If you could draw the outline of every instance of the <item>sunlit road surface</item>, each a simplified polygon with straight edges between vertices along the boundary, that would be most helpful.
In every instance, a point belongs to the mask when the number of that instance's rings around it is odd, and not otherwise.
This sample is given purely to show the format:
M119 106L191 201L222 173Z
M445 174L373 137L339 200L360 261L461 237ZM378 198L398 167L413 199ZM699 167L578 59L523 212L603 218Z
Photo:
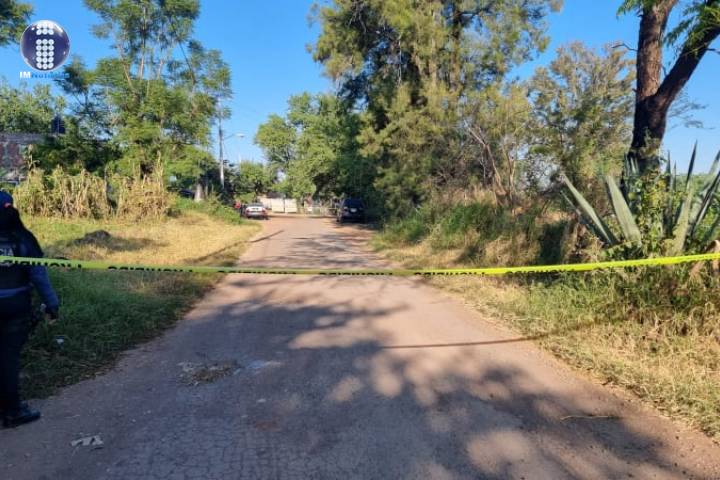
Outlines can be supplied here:
M0 431L0 478L5 479L273 479L296 478L421 479L720 478L720 448L707 439L584 380L516 335L498 329L465 307L414 278L231 275L209 294L174 330L128 354L113 372L66 389L57 397L36 403L45 413L42 421L21 429ZM368 232L356 226L336 226L331 220L277 217L267 222L241 263L254 266L356 268L385 266L366 246ZM103 446L70 446L73 440L98 434Z

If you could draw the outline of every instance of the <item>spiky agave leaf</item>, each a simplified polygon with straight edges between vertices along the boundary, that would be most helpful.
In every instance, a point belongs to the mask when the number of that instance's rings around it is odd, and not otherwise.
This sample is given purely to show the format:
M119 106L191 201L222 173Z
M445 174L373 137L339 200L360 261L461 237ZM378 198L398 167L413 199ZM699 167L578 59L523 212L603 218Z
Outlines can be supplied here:
M718 171L718 169L720 166L720 150L716 155L710 169L709 173L709 177L714 177Z
M717 239L720 235L720 212L715 220L703 237L701 241L701 245L707 245L711 242Z
M697 205L693 212L694 215L691 216L691 220L689 237L693 238L698 225L703 221L714 198L720 184L720 173L716 173L717 167L715 163L711 169L711 173L715 173L715 175L709 179L702 191L702 200ZM720 155L720 153L716 158L716 162Z
M639 171L636 159L631 156L626 154L624 157L624 164L621 188L623 194L629 204L633 204L630 200L630 190L632 187L634 180L638 177Z
M718 168L720 161L720 151L716 156L714 160L710 170L700 190L699 196L704 199L713 187L713 183L714 184L719 173Z
M639 175L639 170L638 166L637 161L633 156L627 155L625 157L625 172L628 177L633 177Z
M609 197L611 201L614 212L620 226L624 238L639 245L642 241L642 236L629 207L625 199L615 181L609 174L605 178Z
M694 189L690 188L687 192L683 201L680 206L673 228L673 237L671 245L671 254L678 254L683 251L690 228L690 221L691 211L694 200Z
M673 229L675 216L674 208L674 202L676 191L676 165L673 165L668 152L668 160L666 174L667 175L666 204L663 216L663 231L665 235L671 233Z
M718 213L718 216L703 237L700 243L703 245L707 245L714 240L716 240L720 235L720 213ZM710 168L711 176L720 166L720 152L718 152L713 163L712 168ZM703 216L703 220L707 213L707 212ZM710 201L712 201L712 197L710 197ZM713 197L715 194L713 192ZM717 174L720 176L720 173Z
M590 230L597 236L601 238L601 234L595 227L586 217L580 209L565 193L566 192L561 192L561 195L571 209L574 211L578 218L580 223L585 226Z
M690 182L694 168L695 160L696 160L697 146L697 142L695 142L693 149L686 179L685 189L686 193L689 190L690 186Z
M584 197L572 184L566 177L563 177L563 181L568 188L575 200L574 204L580 211L587 224L603 242L610 246L618 245L618 242L612 232L590 204Z

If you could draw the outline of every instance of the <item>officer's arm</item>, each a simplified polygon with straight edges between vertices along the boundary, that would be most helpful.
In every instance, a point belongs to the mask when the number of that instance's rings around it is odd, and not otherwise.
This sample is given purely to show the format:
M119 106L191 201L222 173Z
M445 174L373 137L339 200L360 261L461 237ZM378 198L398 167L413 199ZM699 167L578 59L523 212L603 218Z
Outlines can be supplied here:
M30 281L42 298L47 310L52 316L56 316L59 305L59 300L50 282L46 266L29 266ZM26 231L26 234L22 237L21 246L25 256L41 258L44 256L39 244L34 236L31 232Z
M42 298L47 308L47 312L57 311L59 304L58 298L50 282L46 267L42 266L32 266L30 269L30 278L31 282Z

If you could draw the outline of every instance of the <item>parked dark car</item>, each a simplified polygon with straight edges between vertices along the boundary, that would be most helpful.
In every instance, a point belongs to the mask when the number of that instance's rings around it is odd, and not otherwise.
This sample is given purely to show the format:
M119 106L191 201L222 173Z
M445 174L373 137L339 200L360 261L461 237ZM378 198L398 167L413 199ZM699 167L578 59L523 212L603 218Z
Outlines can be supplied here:
M247 218L257 218L266 220L269 218L267 210L262 203L251 203L244 208L244 216Z
M338 207L336 217L337 223L343 223L347 221L366 222L366 214L365 205L361 199L347 198L342 201Z
M179 196L183 198L194 199L195 197L195 192L191 190L187 189L183 189L178 192Z

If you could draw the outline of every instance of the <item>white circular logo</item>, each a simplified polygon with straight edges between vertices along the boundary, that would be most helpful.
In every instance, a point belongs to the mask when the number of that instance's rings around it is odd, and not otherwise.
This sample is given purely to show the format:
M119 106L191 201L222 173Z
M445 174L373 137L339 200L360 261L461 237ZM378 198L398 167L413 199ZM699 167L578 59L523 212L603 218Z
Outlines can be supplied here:
M42 20L32 24L25 29L21 39L21 51L24 61L31 67L37 70L44 71L52 71L60 67L69 56L70 48L70 41L66 32L60 25L53 21L47 20Z

